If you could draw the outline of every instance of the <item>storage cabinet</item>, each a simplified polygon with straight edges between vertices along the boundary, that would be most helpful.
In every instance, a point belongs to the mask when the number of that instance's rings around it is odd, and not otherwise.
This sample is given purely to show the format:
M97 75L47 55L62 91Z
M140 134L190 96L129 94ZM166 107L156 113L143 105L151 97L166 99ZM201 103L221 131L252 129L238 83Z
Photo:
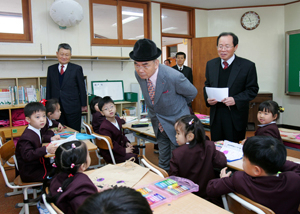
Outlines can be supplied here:
M148 114L148 109L143 96L142 92L140 88L140 85L137 83L131 83L131 92L139 93L138 94L138 98L137 109L137 113L138 119L140 119L147 116Z
M249 107L249 113L247 130L252 131L256 130L258 125L260 124L257 119L257 114L259 105L263 102L267 100L273 100L273 94L268 92L260 92L256 97L256 98L251 101L250 100Z

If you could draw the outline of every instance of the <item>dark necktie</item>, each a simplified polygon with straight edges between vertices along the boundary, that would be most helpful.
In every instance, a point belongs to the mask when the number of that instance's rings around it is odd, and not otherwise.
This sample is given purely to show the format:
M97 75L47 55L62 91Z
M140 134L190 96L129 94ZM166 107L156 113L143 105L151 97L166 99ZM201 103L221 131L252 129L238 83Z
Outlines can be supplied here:
M61 65L61 67L60 74L63 75L64 71L63 67L64 69L64 65Z
M228 68L228 64L225 60L223 63L224 67L224 69L227 69Z
M180 71L182 71L182 68L180 68Z

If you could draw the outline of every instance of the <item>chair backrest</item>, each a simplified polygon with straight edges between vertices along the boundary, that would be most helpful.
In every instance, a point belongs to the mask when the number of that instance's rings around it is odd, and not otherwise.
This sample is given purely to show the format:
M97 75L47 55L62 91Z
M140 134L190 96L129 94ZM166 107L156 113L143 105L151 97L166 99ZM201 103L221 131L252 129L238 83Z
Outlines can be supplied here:
M0 147L0 151L1 161L2 167L15 153L15 145L13 141L14 140L11 140L5 143Z
M142 158L141 160L144 165L152 171L162 177L165 178L169 176L167 172L163 169L157 166L152 163L143 155L142 154Z
M102 149L105 150L109 150L110 154L113 164L116 164L114 156L112 151L113 147L113 145L110 137L108 136L100 135L96 133L93 133L92 136L96 137L95 142L95 143L100 150Z
M5 135L4 131L0 131L0 146L2 146L6 141Z
M51 214L65 214L53 203L51 203L49 204L46 199L46 194L44 194L46 193L42 194L42 198L45 205L47 209L50 213ZM49 190L47 186L46 188L45 191L48 195L49 194Z
M236 193L228 193L226 197L225 197L227 200L227 206L224 201L224 196L222 196L223 201L225 210L227 207L228 209L227 210L232 212L234 213L253 214L275 214L272 210L260 204L255 202L248 198L240 194Z
M84 122L83 120L83 122L84 128L86 133L90 135L92 135L94 132L92 125L89 124ZM94 139L91 139L94 144L96 144Z

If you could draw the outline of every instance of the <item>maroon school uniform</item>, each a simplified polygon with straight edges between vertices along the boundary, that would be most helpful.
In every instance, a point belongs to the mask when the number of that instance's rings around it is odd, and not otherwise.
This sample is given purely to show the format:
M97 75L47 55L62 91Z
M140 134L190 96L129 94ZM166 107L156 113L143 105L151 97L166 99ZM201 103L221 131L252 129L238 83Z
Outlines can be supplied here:
M62 210L64 214L71 214L76 213L76 211L81 204L85 201L85 199L92 195L92 194L97 193L97 189L96 187L85 173L76 173L74 176L73 180L62 193L57 200L56 204L58 208ZM54 196L57 194L57 190L61 187L63 183L68 177L69 176L65 173L61 173L54 177L50 184L50 185L49 189L52 196Z
M195 147L190 149L188 144L183 145L174 150L173 149L172 157L170 161L170 166L169 175L172 175L186 178L191 180L195 183L199 185L199 190L196 194L203 198L207 198L206 192L206 188L208 181L215 178L214 168L222 168L226 166L227 162L225 155L223 153L216 150L214 142L210 141L206 141L204 149L200 144L196 144Z
M129 142L129 141L122 131L122 126L125 122L125 121L116 116L116 121L117 121L120 128L120 130L114 125L109 121L106 118L102 123L99 130L99 134L103 135L108 136L111 138L113 145L113 152L116 163L120 163L125 161L131 158L131 157L135 157L135 161L138 163L137 155L135 154L134 153L138 153L138 149L136 147L133 152L133 153L126 153L126 143ZM104 159L104 160L109 163L113 163L112 162L109 151L107 150L100 149L100 154Z
M266 125L262 127L259 127L255 133L255 136L270 136L276 138L282 142L282 137L281 139L280 133L278 129L278 125L277 127L276 123L273 123Z
M99 129L103 121L106 120L105 116L104 116L99 112L95 112L94 114L93 112L92 119L92 126L95 133L100 134L99 131Z
M254 201L263 205L271 209L277 214L297 214L300 201L300 165L290 161L286 161L286 162L281 170L280 169L281 173L276 176L272 176L252 177L247 174L243 171L234 172L232 177L227 177L219 179L214 179L209 182L206 191L208 196L216 197L225 194L232 192L236 192L241 194L249 198Z
M45 126L41 129L42 140L43 144L45 142L51 142L51 137L53 137L55 135L53 131L48 128L58 127L59 123L59 122L55 120L51 120L52 122L52 126L49 125L49 119L47 118Z
M41 145L40 137L37 133L27 127L18 141L16 148L15 153L17 160L20 175L23 182L37 182L42 181L46 178L47 174L51 169L51 166L49 162L49 158L43 158L47 154L46 147Z

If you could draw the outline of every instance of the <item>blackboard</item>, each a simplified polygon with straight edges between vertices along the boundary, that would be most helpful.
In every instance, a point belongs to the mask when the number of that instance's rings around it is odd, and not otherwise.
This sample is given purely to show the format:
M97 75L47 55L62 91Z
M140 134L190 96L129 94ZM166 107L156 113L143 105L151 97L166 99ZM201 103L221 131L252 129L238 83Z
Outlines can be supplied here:
M294 31L290 31L286 32L286 74L285 89L285 93L288 95L300 95L300 30L296 30Z
M91 81L93 95L99 96L102 97L109 96L115 101L124 101L124 94L123 81L121 80L115 80L113 81Z

